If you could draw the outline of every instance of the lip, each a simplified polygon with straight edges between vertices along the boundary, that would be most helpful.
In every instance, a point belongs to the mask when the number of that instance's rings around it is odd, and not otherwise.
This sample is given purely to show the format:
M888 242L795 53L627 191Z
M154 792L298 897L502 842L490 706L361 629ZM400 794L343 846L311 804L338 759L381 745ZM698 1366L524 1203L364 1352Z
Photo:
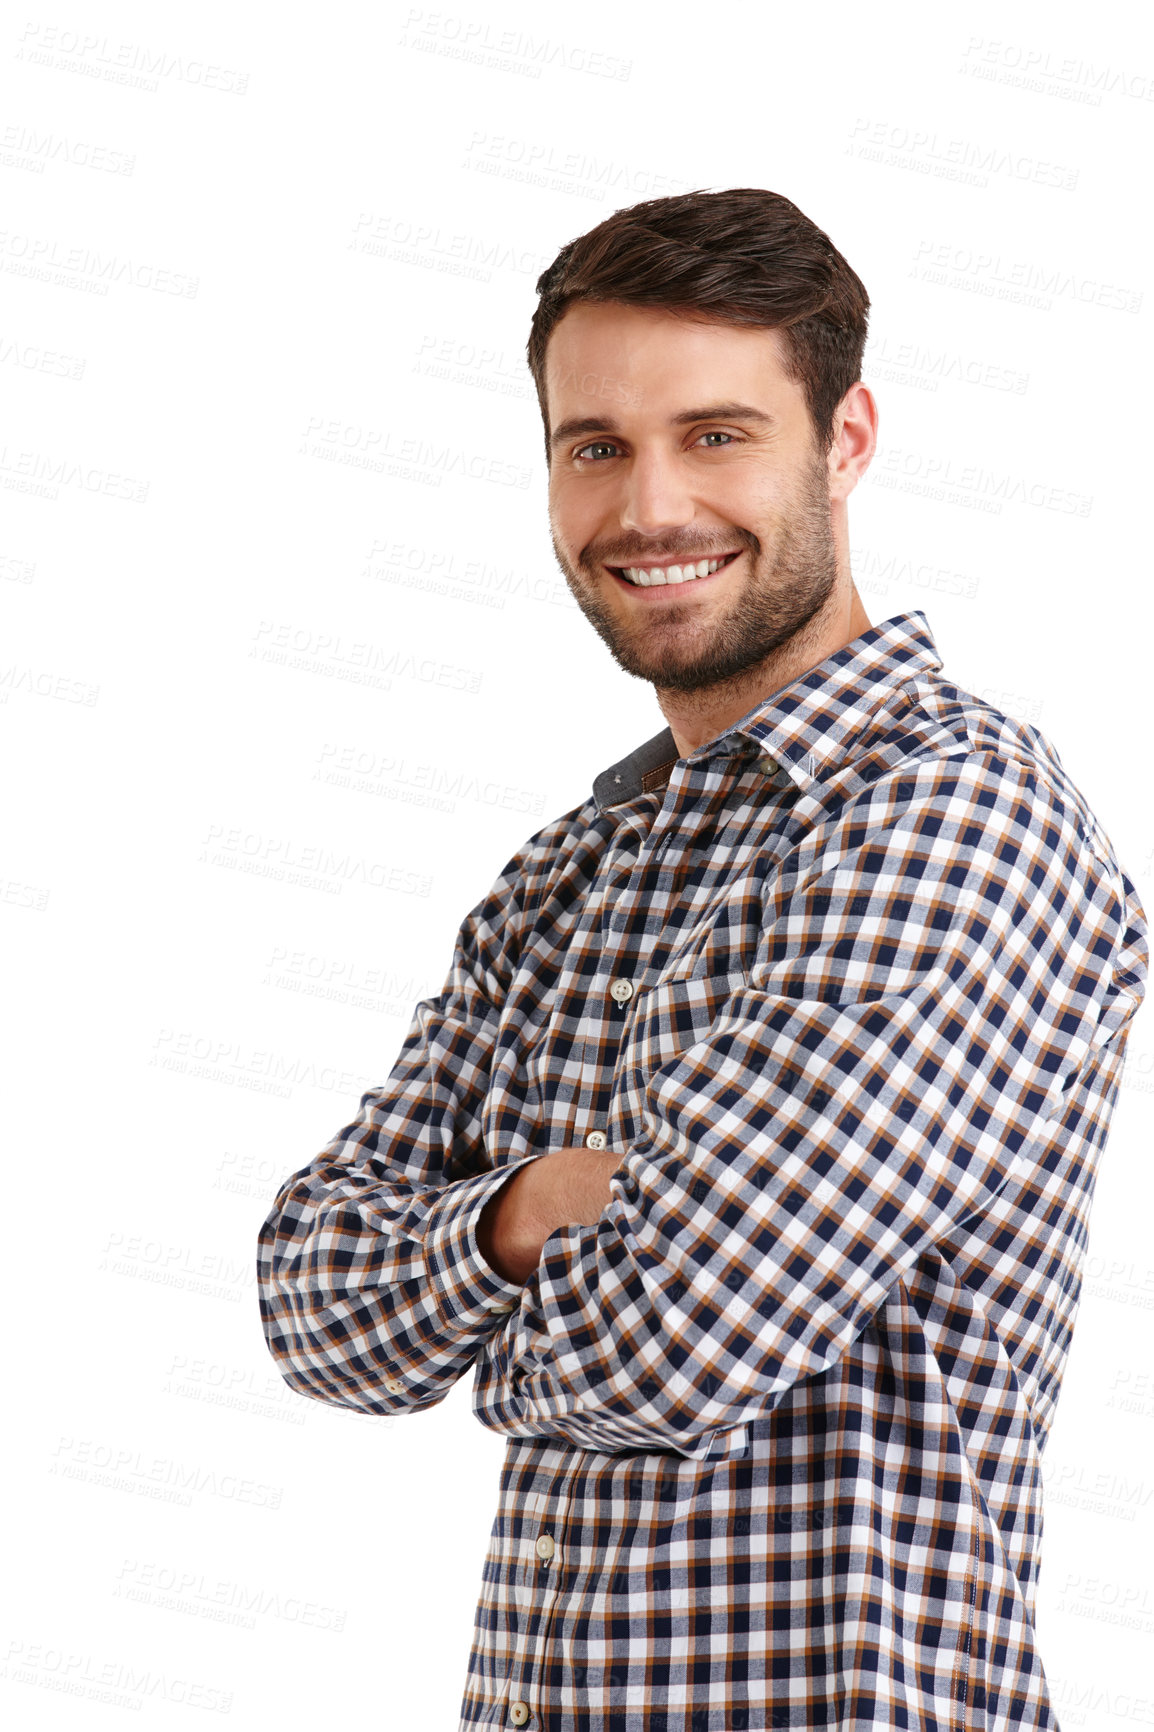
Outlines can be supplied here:
M726 575L736 564L741 557L743 550L730 550L729 562L710 574L671 586L662 584L646 587L634 584L619 574L619 569L605 563L604 568L609 574L616 586L645 601L651 601L664 597L681 600L689 594L705 587ZM681 564L684 560L671 558L664 561L657 561L643 568L665 567Z

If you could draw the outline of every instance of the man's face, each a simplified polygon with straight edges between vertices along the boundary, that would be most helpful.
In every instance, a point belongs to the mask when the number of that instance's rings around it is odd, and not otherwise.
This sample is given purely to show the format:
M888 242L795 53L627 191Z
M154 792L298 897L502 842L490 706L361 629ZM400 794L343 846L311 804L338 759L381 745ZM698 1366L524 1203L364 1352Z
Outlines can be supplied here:
M554 551L576 600L623 670L662 688L687 692L717 687L754 667L808 623L829 599L837 578L827 459L817 450L801 386L785 377L777 332L690 320L666 310L579 302L560 319L545 352L547 400L552 446L548 508ZM622 573L635 568L672 574L675 581L642 586ZM689 577L686 566L720 557L727 561L713 574Z

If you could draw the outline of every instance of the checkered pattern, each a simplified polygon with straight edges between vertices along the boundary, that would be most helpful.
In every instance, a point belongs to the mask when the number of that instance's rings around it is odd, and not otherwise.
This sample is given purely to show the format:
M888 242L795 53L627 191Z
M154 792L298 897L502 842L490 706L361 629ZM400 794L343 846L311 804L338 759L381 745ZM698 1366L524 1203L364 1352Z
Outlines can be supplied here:
M420 1005L392 1074L316 1160L285 1182L261 1231L259 1270L263 1327L283 1377L300 1393L379 1415L427 1408L472 1366L476 1418L509 1440L461 1709L461 1728L523 1726L531 1732L756 1732L766 1728L1056 1728L1033 1626L1042 1512L1040 1464L1076 1316L1094 1178L1147 969L1145 922L1134 888L1047 740L946 681L924 614L905 613L874 627L763 702L722 737L680 758L668 729L596 779L592 798L532 836L461 925L445 991ZM621 1155L600 1222L555 1231L523 1288L483 1263L473 1233L482 1207L516 1163L592 1137Z

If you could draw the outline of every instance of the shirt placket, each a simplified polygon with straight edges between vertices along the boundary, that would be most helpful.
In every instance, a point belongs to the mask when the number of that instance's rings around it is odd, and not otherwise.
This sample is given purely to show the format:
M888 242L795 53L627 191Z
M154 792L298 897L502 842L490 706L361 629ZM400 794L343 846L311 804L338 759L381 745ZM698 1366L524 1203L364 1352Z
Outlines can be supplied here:
M606 1149L609 1140L600 1126L606 1123L616 1062L642 983L665 936L665 923L682 890L685 861L715 802L724 798L728 777L706 789L698 787L702 775L677 766L651 825L642 812L628 814L607 858L595 927L603 961L591 987L590 1028L582 1048L582 1087L574 1133L593 1149ZM564 1572L564 1547L577 1464L527 1512L518 1588L519 1609L538 1634L519 1645L516 1664L511 1668L500 1724L530 1732L561 1732L540 1715L540 1655L547 1653L550 1627L555 1618ZM637 849L631 867L626 857Z
M623 960L615 967L614 958L625 954L620 934L616 929L617 913L637 898L637 880L650 838L651 811L624 813L598 888L591 937L598 950L599 966L592 983L586 1014L583 1020L579 1091L574 1128L574 1139L597 1151L608 1147L605 1129L615 1063L634 991L633 981Z
M599 933L600 965L593 981L582 1054L581 1126L587 1147L603 1150L609 1146L606 1131L614 1085L616 1066L636 1005L664 939L667 920L681 892L685 856L702 823L705 802L694 792L695 772L678 763L673 770L652 824L645 828L631 815L629 825L637 840L637 854L630 871L615 864L602 895Z
M559 1724L540 1713L542 1686L540 1657L549 1651L551 1628L566 1569L566 1528L574 1491L574 1483L581 1471L581 1461L575 1453L570 1465L548 1492L534 1494L525 1507L517 1598L523 1619L522 1630L532 1621L536 1634L518 1641L518 1653L509 1670L500 1725L530 1732L562 1732Z

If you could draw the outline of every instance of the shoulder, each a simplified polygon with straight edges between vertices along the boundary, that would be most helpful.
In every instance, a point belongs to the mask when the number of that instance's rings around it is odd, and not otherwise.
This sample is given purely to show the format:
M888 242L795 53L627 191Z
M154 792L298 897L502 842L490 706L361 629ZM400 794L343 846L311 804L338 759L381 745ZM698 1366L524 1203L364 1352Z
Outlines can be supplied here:
M1108 873L1121 874L1111 843L1084 795L1068 773L1054 744L1038 727L932 672L916 675L896 689L863 736L857 788L843 811L892 808L897 813L948 800L959 817L967 807L973 820L999 824L1051 847L1060 838L1077 851L1084 851Z
M568 901L585 890L594 875L612 825L601 818L593 797L555 818L527 838L499 870L490 888L465 918L460 935L465 945L482 951L500 975L509 973L515 965L526 931L538 925L551 898Z
M798 839L777 886L777 905L788 907L821 887L822 906L829 892L851 897L858 911L897 895L963 910L977 898L1003 920L1036 922L1038 918L1097 932L1108 950L1125 947L1125 933L1145 930L1141 907L1106 834L1048 738L1035 726L931 672L920 672L892 690L857 736L843 764L823 778L818 811Z

